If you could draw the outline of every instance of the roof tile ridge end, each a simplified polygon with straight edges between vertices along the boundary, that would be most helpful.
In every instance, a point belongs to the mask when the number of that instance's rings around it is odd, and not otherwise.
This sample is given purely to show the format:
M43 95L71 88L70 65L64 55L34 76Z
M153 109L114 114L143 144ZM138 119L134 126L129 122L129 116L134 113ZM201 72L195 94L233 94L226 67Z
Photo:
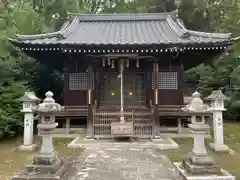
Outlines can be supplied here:
M74 16L74 18L66 23L66 25L59 31L63 38L65 38L71 34L71 33L76 26L79 22L79 20L78 16Z
M215 33L207 32L197 31L191 30L186 28L185 25L180 21L182 20L178 18L177 21L177 23L181 26L184 31L185 31L184 36L187 35L193 35L198 36L209 37L218 38L229 39L233 36L232 35L231 33Z
M189 30L187 28L187 33L189 33L191 35L206 37L216 38L225 39L231 39L232 37L232 33L220 33L212 32L214 33L208 32L199 31Z
M169 11L169 16L170 14L172 18L173 17L177 19L179 18L179 9L175 9L177 10L174 10L170 12Z
M62 36L60 32L61 31L56 31L54 32L45 33L30 35L22 35L18 34L16 35L16 39L20 41L31 40L42 39L49 38L60 37Z
M168 24L176 34L177 34L181 36L185 36L183 35L187 32L186 31L185 27L180 25L179 23L174 21L171 15L168 15L167 19L166 17L166 20Z

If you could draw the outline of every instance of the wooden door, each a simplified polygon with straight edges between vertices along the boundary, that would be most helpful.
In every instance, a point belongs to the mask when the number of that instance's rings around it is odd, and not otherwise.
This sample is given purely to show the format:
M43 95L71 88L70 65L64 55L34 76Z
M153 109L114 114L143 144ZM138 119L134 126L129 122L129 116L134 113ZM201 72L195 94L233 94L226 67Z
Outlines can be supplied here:
M140 105L144 104L144 74L137 73L137 74L130 73L126 73L125 75L124 73L124 105Z
M144 79L144 75L143 73L139 74L131 73L124 73L123 82L124 105L129 106L139 105L143 105L145 101ZM99 98L104 99L101 104L113 105L120 106L121 102L121 82L120 75L116 73L109 73L106 77L104 82L104 86L102 90L105 97L101 97Z

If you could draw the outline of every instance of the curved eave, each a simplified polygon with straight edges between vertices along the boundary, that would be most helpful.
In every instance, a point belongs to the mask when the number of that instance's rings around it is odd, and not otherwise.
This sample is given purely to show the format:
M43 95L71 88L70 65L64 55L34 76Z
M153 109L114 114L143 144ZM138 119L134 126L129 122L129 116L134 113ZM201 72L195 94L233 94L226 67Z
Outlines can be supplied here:
M207 45L209 46L194 46L196 47L190 46L162 46L158 45L154 46L155 45L127 46L90 46L92 47L86 46L79 46L74 45L70 46L64 45L47 45L43 45L39 46L28 44L23 45L22 43L18 44L14 44L17 46L23 51L26 53L30 53L36 52L34 53L49 52L55 52L76 53L91 53L95 54L100 53L142 53L144 52L149 53L170 52L175 52L196 51L226 51L228 47L231 44L227 44L219 46Z
M28 41L30 42L34 40L42 40L56 38L58 40L65 39L72 31L76 26L78 23L78 19L79 18L75 17L65 23L61 28L59 31L54 32L46 33L31 35L21 35L17 34L16 36L16 40L18 40L20 42Z
M43 42L35 41L37 42L27 41L20 41L16 39L9 39L10 42L14 45L20 47L30 47L28 48L35 47L45 47L49 46L56 47L61 47L65 48L69 46L69 48L80 47L89 48L102 46L103 48L106 47L112 46L113 48L116 47L124 47L129 46L133 47L133 46L137 48L138 47L156 46L168 48L169 47L173 48L177 48L200 47L204 48L205 47L207 48L212 46L215 47L231 46L236 40L236 38L235 39L225 40L214 42L181 42L155 43L150 43L152 44L141 42L143 43L114 43L116 44L110 43L91 43L93 44L85 43L80 43L76 41L70 41L66 42L58 41L60 42L54 41L47 41ZM238 41L240 38L237 39Z

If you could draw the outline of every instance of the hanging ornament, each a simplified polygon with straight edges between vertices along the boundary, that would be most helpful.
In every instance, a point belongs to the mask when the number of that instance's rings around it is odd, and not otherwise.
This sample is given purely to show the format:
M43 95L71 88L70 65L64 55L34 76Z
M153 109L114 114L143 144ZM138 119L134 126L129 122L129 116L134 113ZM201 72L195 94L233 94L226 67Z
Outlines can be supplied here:
M127 68L129 68L129 60L127 60L126 65Z
M114 68L115 67L114 60L112 60L111 68Z
M105 67L106 65L105 59L102 59L102 67Z
M140 67L139 62L139 58L137 56L136 67L139 68Z

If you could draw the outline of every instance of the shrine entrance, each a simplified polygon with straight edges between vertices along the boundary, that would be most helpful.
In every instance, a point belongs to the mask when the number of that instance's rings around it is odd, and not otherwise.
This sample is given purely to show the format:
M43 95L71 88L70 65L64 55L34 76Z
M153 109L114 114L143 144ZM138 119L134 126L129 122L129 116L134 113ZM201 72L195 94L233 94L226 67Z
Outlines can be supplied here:
M124 106L137 106L144 105L145 100L144 91L144 73L124 73L123 76L123 102ZM120 74L118 73L109 73L106 77L105 75L104 84L104 97L102 97L103 101L101 101L102 106L103 105L109 105L120 106L121 98L121 81Z
M93 131L94 137L100 138L119 137L131 137L152 138L153 134L153 122L152 118L153 113L151 108L147 107L145 101L146 94L145 81L145 73L133 66L124 67L126 62L120 61L119 65L115 68L110 67L105 69L104 76L102 76L101 90L100 101L100 107L93 110Z

